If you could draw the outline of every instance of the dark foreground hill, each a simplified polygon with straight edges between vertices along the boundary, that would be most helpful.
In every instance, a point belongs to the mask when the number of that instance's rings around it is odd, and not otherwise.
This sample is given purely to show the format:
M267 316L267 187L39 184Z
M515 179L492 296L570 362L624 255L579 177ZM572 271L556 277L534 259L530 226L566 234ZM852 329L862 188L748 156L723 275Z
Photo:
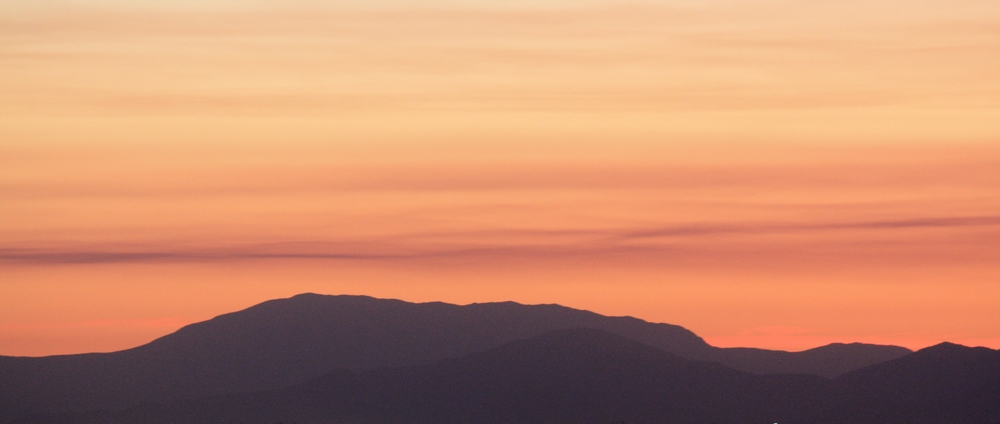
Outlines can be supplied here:
M892 361L865 368L842 376L834 381L836 390L828 398L834 406L824 416L825 422L836 423L935 424L944 423L974 424L979 423L1000 423L1000 351L983 348L973 348L947 343L942 343Z
M300 385L278 391L220 397L163 405L149 405L122 412L55 418L49 423L210 423L233 422L260 423L290 422L303 423L331 422L386 423L563 423L664 422L665 417L684 423L734 422L753 417L757 423L790 417L801 392L827 386L830 381L816 376L794 375L759 376L736 371L716 363L688 361L656 348L601 331L589 329L568 329L514 342L489 351L420 366L378 369L359 374L340 370Z
M1000 352L942 344L887 363L866 368L833 380L807 375L757 375L737 371L716 363L685 360L656 348L598 330L568 329L514 342L489 351L418 366L376 369L357 374L344 369L287 389L135 407L125 411L27 418L17 424L46 424L287 423L394 423L435 424L568 423L801 423L824 424L859 423L938 423L995 424L1000 418Z
M751 349L723 349L712 347L688 330L674 325L650 323L630 317L610 317L554 305L522 305L510 302L460 306L441 303L412 303L359 296L326 296L307 294L269 302L189 326L141 347L115 353L29 358L0 357L0 422L25 414L122 408L144 402L163 402L219 394L283 388L338 369L357 371L422 364L488 350L516 340L533 337L558 329L583 327L603 330L689 359L715 361L753 373L804 373L830 377L909 354L905 348L856 344L828 346L797 353Z

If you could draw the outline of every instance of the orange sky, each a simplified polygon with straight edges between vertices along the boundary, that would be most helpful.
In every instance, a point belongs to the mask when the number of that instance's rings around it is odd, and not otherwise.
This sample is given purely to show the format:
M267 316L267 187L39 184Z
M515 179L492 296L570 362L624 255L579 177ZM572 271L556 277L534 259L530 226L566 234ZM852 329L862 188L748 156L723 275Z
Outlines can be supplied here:
M801 349L836 341L894 343L917 349L943 340L1000 348L1000 111L1000 4L994 1L671 1L649 2L572 1L178 2L167 5L125 0L45 1L0 6L0 355L35 355L116 350L141 344L191 322L299 292L366 294L415 301L552 303L685 326L717 345Z

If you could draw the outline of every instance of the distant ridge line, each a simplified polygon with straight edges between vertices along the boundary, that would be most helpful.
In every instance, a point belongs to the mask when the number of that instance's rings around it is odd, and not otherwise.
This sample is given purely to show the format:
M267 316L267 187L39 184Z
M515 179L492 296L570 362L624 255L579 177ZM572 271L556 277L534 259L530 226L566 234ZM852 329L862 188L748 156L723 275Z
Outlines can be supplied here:
M0 421L32 412L55 413L99 409L118 409L146 402L161 402L257 390L275 390L316 378L337 368L360 372L379 368L415 366L490 350L517 340L532 338L558 329L581 328L600 330L690 360L716 362L735 369L758 374L811 374L829 378L912 353L906 348L858 344L828 346L801 352L789 352L747 348L714 348L692 332L678 325L650 323L633 317L610 317L557 305L525 305L514 302L476 303L462 306L439 302L416 303L366 296L306 294L272 300L188 326L141 346L117 352L32 358L0 357Z

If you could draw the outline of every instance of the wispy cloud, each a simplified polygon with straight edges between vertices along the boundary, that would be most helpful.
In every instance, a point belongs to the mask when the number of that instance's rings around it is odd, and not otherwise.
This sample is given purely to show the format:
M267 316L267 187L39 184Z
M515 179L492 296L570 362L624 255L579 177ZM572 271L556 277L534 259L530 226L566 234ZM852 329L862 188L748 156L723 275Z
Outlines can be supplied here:
M594 6L550 9L500 10L488 7L367 10L301 10L206 12L97 9L0 17L0 58L18 66L5 69L4 106L17 110L43 107L98 110L114 114L298 114L356 110L375 111L407 110L574 111L726 111L832 109L880 106L903 107L932 104L977 108L1000 88L983 76L997 65L988 53L1000 45L989 16L972 12L938 21L910 15L874 22L822 6L783 9L777 3L754 7L678 5Z
M169 243L121 246L49 244L45 247L27 247L7 246L0 248L0 262L15 264L82 264L154 262L200 262L297 259L311 260L410 261L465 258L519 258L542 261L556 257L591 256L613 256L626 253L681 255L689 254L710 255L714 251L723 262L734 241L724 236L742 235L763 236L739 242L740 248L788 256L788 240L779 239L785 235L813 235L815 244L854 244L858 238L871 246L882 244L891 245L900 232L923 229L958 230L991 229L986 244L1000 244L1000 216L973 217L944 217L874 221L797 224L758 223L677 225L636 229L588 229L557 231L518 230L409 234L359 241L329 241L254 243L203 244L193 247L178 247ZM939 249L942 255L957 247L951 233L912 243L918 249ZM838 235L847 237L831 240L819 233ZM873 237L870 230L884 231ZM971 248L982 249L981 244Z
M709 225L699 225L676 227L655 228L623 233L616 237L620 239L640 239L719 234L772 234L798 232L833 231L848 230L884 230L905 229L1000 226L1000 216L983 216L979 217L951 217L893 220L860 222L799 224L770 224L717 226Z

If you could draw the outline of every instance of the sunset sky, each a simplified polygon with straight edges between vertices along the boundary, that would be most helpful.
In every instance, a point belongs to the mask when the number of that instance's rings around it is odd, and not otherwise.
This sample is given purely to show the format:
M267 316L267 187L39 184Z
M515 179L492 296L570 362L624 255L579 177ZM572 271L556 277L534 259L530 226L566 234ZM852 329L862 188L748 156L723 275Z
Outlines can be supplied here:
M549 303L685 326L715 345L800 350L833 342L871 342L919 348L945 341L1000 348L1000 2L994 0L733 0L587 1L414 0L276 1L0 0L0 355L42 355L120 350L145 343L187 324L296 293L361 294L412 301Z

